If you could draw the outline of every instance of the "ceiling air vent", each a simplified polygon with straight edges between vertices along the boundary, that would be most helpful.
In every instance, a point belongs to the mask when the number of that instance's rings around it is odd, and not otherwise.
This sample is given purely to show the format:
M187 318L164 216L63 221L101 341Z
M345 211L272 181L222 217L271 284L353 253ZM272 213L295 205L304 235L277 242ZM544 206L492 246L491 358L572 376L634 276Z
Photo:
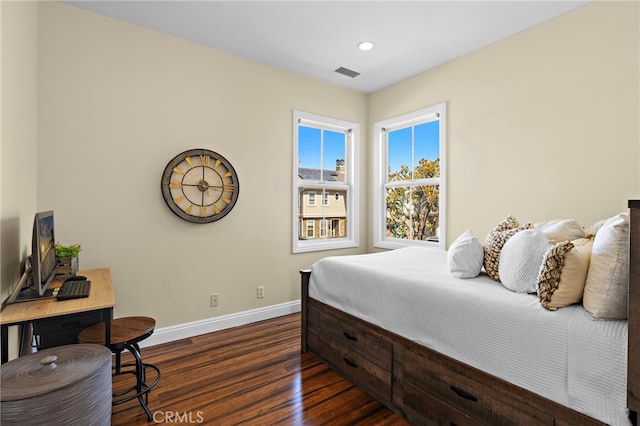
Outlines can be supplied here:
M335 70L336 73L342 74L349 77L354 78L360 75L360 73L343 67L340 67Z

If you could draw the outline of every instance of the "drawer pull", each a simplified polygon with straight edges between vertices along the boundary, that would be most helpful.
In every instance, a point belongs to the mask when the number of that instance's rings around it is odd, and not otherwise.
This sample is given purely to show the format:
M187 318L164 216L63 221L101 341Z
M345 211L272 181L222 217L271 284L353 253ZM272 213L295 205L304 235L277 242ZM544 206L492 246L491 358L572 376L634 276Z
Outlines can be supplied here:
M343 357L344 362L349 366L355 368L357 368L358 367L356 363L352 361L345 357Z
M464 399L476 402L478 401L477 397L470 393L452 385L450 388L453 391L459 396Z
M357 337L353 335L348 333L349 332L345 332L343 333L346 338L351 341L357 341L358 339Z

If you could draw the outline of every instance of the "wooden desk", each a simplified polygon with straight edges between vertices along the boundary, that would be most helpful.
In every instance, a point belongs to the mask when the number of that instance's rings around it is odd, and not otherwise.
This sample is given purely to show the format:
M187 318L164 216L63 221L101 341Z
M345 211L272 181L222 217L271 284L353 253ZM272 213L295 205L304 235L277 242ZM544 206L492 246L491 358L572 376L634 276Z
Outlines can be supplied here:
M8 361L8 326L27 324L35 320L62 317L74 314L95 311L103 311L105 319L106 344L110 343L110 322L113 316L113 308L115 304L115 297L112 285L111 273L109 268L87 270L79 271L78 275L86 276L92 283L89 297L62 301L51 299L14 303L6 306L0 314L1 338L1 364ZM50 285L54 288L61 285L60 283Z

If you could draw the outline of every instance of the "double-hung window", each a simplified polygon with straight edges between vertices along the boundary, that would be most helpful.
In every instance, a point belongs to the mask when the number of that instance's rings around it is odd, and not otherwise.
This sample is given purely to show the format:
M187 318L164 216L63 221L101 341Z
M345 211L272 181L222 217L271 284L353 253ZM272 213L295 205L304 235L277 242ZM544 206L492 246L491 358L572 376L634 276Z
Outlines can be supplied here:
M396 248L411 245L428 245L444 248L445 186L444 176L445 156L445 120L446 106L444 103L380 122L374 123L374 246L384 248Z
M358 204L357 165L359 127L357 123L343 121L294 110L293 117L294 124L293 209L293 253L352 247L358 246L358 217L356 209Z

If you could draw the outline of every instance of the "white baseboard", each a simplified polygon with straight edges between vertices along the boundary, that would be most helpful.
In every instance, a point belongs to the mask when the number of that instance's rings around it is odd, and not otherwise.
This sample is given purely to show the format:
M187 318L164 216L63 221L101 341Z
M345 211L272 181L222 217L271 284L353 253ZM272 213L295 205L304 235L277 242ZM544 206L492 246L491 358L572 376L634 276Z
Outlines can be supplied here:
M248 324L294 313L301 311L301 302L298 300L292 302L288 302L222 316L183 324L156 329L151 336L140 343L140 347L146 347L166 343L177 340Z

